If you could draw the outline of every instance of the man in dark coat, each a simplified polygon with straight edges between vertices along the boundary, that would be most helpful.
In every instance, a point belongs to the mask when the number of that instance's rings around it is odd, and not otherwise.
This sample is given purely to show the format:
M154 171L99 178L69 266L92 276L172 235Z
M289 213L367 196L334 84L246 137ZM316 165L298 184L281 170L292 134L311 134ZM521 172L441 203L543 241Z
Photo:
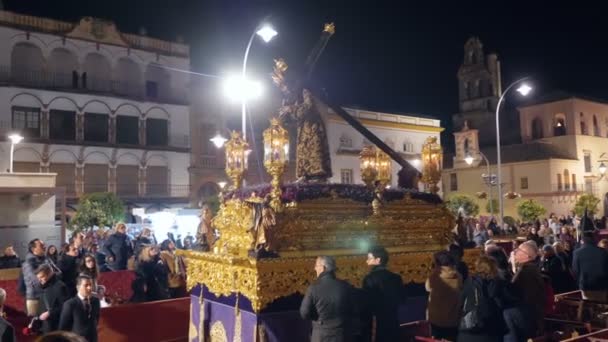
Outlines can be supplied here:
M6 291L0 287L0 342L16 342L15 331L13 326L6 320L2 316L3 310L3 306L6 300Z
M21 267L21 261L14 250L13 246L9 246L5 248L4 254L0 259L0 269L17 268Z
M369 341L373 340L377 342L392 341L399 341L399 328L398 309L402 301L403 285L402 279L399 275L389 271L386 266L389 258L388 253L385 248L378 246L370 249L367 258L367 264L371 269L364 279L362 285L362 296L364 304L362 322L362 329L364 340ZM375 329L373 324L375 317ZM373 339L371 335L375 335Z
M85 338L89 342L97 342L97 329L100 313L100 300L92 295L92 279L88 276L82 275L77 278L77 287L78 291L76 297L72 298L64 303L60 317L59 330L71 331Z
M68 246L68 250L65 254L61 255L58 261L58 266L62 273L61 279L67 288L69 294L72 298L76 293L76 278L79 272L79 265L80 261L78 248L73 244Z
M40 304L42 308L43 313L39 315L39 319L43 322L42 327L42 333L48 333L57 330L59 323L60 316L63 303L70 298L68 290L62 281L57 278L49 264L43 264L36 270L36 275L42 287L43 291Z
M131 242L126 233L126 226L120 222L116 227L116 231L114 234L110 235L104 245L103 251L106 256L108 267L113 271L123 270L127 269L127 264L128 260L133 254Z
M600 248L595 245L593 232L584 232L582 240L582 246L573 252L573 259L572 268L576 278L578 286L582 293L584 299L603 302L607 302L608 298L608 254L604 249Z
M352 326L351 322L354 312L353 305L354 295L353 297L354 290L352 286L343 280L336 279L335 273L336 267L335 261L332 257L326 256L318 256L314 267L317 275L317 280L308 287L300 308L300 313L302 318L308 320L312 320L312 333L311 342L345 342L352 341Z

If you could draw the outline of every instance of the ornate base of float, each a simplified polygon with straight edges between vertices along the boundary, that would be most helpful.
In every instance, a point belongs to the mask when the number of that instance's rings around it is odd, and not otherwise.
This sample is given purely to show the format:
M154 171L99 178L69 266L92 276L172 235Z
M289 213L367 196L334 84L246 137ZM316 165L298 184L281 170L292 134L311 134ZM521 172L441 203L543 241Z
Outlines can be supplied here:
M191 298L190 341L283 341L288 340L292 342L307 341L311 323L301 320L298 310L303 294L315 277L313 269L315 256L267 259L242 258L219 255L211 253L185 252L188 260L189 275L188 284L192 289ZM402 276L408 296L408 302L403 305L401 319L402 323L423 319L426 306L426 295L423 285L431 270L433 250L425 252L413 252L391 253L389 268ZM338 268L337 276L359 287L368 269L365 264L366 255L336 256ZM481 251L476 249L466 251L465 260L470 266Z

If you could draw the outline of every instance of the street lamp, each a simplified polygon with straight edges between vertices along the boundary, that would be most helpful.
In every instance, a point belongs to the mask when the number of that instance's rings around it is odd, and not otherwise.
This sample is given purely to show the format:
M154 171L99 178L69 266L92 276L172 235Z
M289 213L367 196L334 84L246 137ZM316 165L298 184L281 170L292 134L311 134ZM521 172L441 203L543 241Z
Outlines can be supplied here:
M8 137L11 142L9 160L9 172L13 174L13 168L14 150L14 146L19 143L23 140L23 136L22 136L18 134L12 134L8 136Z
M489 179L487 183L489 188L488 192L489 194L490 212L493 216L494 213L493 211L492 190L492 175L490 172L490 165L489 161L485 155L481 151L477 151L478 154L484 159L486 166ZM474 158L470 153L469 153L468 152L464 159L468 166L472 165Z
M237 97L241 100L242 128L243 141L244 139L246 142L246 103L248 99L255 98L261 94L261 85L256 82L248 81L246 76L247 62L251 46L255 37L259 36L264 42L268 43L277 33L270 24L263 22L259 24L253 32L247 44L244 56L241 77L228 79L225 85L225 90L229 93L230 97Z
M601 162L601 163L598 169L599 169L600 174L603 176L604 176L607 170L607 168L604 162Z
M214 137L209 140L218 148L221 148L227 140L227 139L223 137L220 133L217 133Z
M496 118L496 137L497 159L497 177L498 195L500 211L500 218L501 226L504 222L504 206L502 192L502 179L501 160L500 137L500 122L499 120L500 108L503 101L508 92L514 87L519 84L519 86L516 90L523 96L527 96L533 88L524 82L530 77L526 77L515 81L508 86L503 93L500 98L497 105L495 114Z

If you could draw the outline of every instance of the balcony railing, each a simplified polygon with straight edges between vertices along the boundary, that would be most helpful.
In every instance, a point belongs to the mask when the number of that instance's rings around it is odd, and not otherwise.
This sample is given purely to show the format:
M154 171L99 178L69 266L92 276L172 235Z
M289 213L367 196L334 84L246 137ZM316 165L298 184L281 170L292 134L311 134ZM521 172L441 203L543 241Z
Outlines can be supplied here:
M117 184L115 193L122 198L180 198L189 197L190 193L190 186L187 184L146 184L144 193L139 193L139 184L121 184ZM93 183L84 183L84 193L103 192L109 192L109 184ZM78 195L75 184L65 185L67 184L57 184L58 187L66 187L66 195L73 197L77 197Z
M29 87L44 88L58 90L68 90L72 92L94 93L132 98L139 101L145 101L178 104L188 104L187 90L179 91L166 90L168 89L159 84L159 90L155 96L148 96L145 91L144 83L140 83L120 80L113 80L96 77L89 75L85 78L80 73L75 77L70 73L56 72L39 69L33 69L11 68L5 65L0 65L0 83L6 83L19 86Z
M579 183L573 184L571 183L567 184L561 183L563 184L552 184L551 187L552 192L565 193L591 193L591 194L595 193L597 189L597 185L594 183Z

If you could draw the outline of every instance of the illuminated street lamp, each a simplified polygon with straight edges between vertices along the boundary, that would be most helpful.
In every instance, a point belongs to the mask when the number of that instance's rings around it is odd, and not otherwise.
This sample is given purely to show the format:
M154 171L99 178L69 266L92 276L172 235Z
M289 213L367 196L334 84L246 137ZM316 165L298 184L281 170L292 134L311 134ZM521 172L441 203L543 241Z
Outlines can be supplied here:
M493 216L494 214L493 208L492 193L492 175L490 172L490 165L489 161L485 155L481 151L477 151L478 154L483 158L486 165L487 173L487 174L489 178L487 184L489 188L489 200L490 212ZM468 152L464 159L468 166L471 166L475 158L469 153Z
M246 140L246 110L247 100L261 96L262 89L260 83L248 80L246 76L247 66L247 62L251 46L255 37L259 36L263 41L267 43L277 35L277 31L273 29L271 25L263 21L263 22L258 25L251 35L245 50L242 68L241 76L237 78L233 77L226 80L224 88L229 97L239 99L241 103L242 127L243 140Z
M603 176L604 176L607 170L607 168L604 162L601 162L601 163L598 169L599 169L600 174Z
M217 133L214 137L209 140L218 148L221 148L227 140L227 139L223 137L220 133Z
M243 176L248 167L247 156L248 158L249 150L248 145L246 141L242 139L240 132L233 131L231 134L231 138L226 144L226 172L233 182L234 189L238 189L241 187Z
M12 134L8 136L8 137L11 142L9 160L9 172L13 174L13 168L14 150L14 146L19 143L23 140L23 136L22 136L18 134Z
M512 88L519 84L519 87L515 90L523 96L527 96L531 91L532 87L523 82L529 78L527 77L521 79L517 80L509 85L505 90L501 96L498 102L495 115L496 119L496 137L497 159L497 180L499 205L500 209L500 218L501 226L504 222L504 206L502 192L502 179L501 160L500 137L500 123L499 119L500 109L502 103L505 97Z
M364 146L359 156L360 162L360 169L362 181L369 187L373 187L375 181L377 176L376 161L376 152L374 146Z

